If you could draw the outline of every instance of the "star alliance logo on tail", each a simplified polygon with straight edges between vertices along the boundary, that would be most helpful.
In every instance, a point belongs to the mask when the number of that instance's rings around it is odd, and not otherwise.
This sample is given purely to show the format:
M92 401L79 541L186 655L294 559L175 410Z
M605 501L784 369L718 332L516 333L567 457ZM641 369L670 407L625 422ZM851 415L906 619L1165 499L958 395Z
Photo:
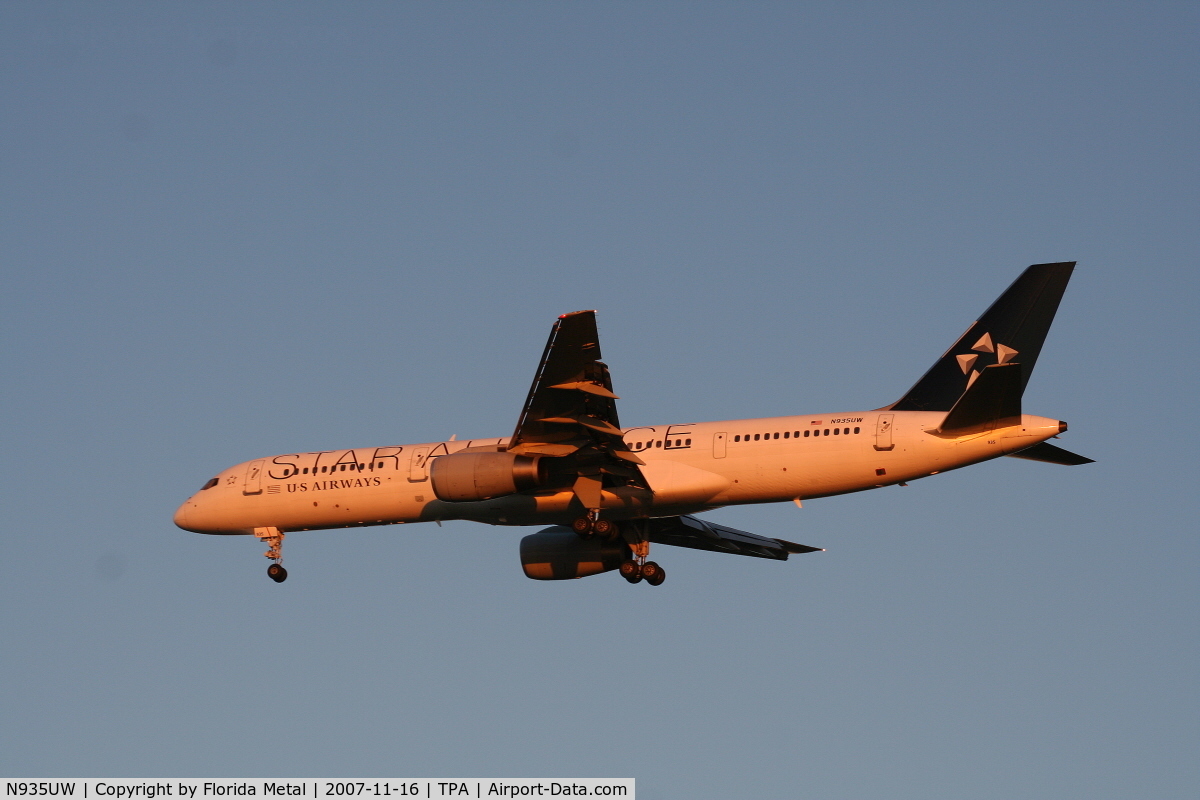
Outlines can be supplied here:
M1007 364L1020 352L1003 344L994 344L990 333L985 332L971 349L976 352L961 354L955 357L964 374L969 374L967 386L969 388L979 376L980 370L974 369L982 354L995 354L996 364ZM981 368L988 365L984 364Z

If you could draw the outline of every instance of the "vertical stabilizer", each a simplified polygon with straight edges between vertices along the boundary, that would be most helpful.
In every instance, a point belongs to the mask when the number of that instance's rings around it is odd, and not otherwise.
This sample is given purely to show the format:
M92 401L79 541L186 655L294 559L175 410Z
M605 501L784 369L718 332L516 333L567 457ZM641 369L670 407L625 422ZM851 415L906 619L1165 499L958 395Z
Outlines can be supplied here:
M985 368L994 365L1021 364L1019 391L1023 393L1076 262L1031 265L1016 280L902 398L886 408L890 410L949 411Z

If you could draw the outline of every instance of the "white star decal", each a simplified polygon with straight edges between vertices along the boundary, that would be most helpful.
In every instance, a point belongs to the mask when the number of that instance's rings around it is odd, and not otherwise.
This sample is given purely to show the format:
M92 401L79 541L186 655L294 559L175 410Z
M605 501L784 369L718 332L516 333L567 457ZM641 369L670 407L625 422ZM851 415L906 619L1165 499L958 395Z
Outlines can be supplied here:
M972 352L957 355L956 360L964 375L968 375L967 388L971 386L978 377L981 371L988 364L981 364L979 369L975 369L976 364L980 361L981 354L995 354L995 364L1005 364L1011 362L1020 352L1006 345L993 342L990 332L986 332L971 348Z

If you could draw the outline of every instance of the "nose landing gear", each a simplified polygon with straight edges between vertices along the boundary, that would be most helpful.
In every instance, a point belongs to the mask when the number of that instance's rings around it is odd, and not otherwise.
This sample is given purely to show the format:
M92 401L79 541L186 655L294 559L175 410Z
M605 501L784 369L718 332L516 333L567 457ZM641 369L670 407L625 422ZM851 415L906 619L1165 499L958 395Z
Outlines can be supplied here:
M288 572L281 564L282 558L282 545L285 535L275 527L268 527L264 528L255 528L254 535L269 547L264 556L274 561L267 569L268 577L279 584L286 580Z

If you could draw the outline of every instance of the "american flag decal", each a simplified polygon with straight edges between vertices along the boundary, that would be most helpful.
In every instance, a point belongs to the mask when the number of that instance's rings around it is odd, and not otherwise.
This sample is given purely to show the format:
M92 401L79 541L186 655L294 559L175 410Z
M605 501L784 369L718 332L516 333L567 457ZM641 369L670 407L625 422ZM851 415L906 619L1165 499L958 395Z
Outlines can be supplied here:
M280 485L268 485L267 490L267 494L276 494L280 492Z

